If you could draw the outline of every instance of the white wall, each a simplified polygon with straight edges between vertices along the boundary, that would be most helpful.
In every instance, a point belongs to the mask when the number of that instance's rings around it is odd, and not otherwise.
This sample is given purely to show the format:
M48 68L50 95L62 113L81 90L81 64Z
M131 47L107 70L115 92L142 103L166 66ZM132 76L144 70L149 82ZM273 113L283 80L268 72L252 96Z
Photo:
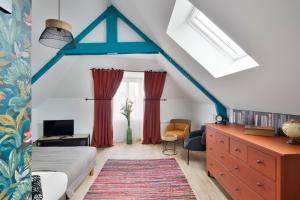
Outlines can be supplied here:
M205 123L210 123L215 122L216 110L214 105L212 104L193 104L192 108L193 112L192 114L193 114L194 130L200 129L201 126L207 124Z
M80 98L51 98L38 107L33 109L32 121L33 135L33 141L34 141L43 135L43 131L42 126L43 120L64 119L74 119L75 123L74 129L76 134L84 133L88 133L92 134L93 128L93 102L84 100ZM210 104L197 104L193 103L186 99L180 99L168 98L168 100L161 103L161 133L163 134L166 126L170 119L177 118L189 119L192 120L192 126L191 130L196 130L206 123L214 122L214 118L216 114L214 105Z
M75 119L75 124L74 128L76 133L88 133L92 134L93 126L93 101L85 101L84 98L79 98L71 97L73 98L59 97L53 97L49 98L41 104L33 108L33 117L32 121L33 135L33 141L34 141L43 135L42 124L43 120L64 119ZM198 125L194 127L194 119L196 119L194 116L194 104L186 94L180 89L175 81L169 76L167 76L164 91L162 97L167 99L167 101L161 101L161 130L163 134L166 123L170 121L170 119L177 118L181 118L188 119L192 120L192 129L194 130ZM87 88L91 88L88 85ZM197 112L201 110L198 109ZM202 115L199 117L202 118Z

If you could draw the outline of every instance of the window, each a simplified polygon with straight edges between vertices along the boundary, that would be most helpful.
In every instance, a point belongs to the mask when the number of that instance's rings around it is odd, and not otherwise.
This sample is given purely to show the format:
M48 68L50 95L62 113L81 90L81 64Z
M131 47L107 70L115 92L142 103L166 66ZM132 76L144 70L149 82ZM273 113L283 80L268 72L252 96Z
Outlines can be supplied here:
M167 34L180 46L215 78L219 78L228 75L245 70L259 66L259 64L243 49L202 12L191 4L189 0L182 0L180 1L176 1L167 30Z
M236 43L219 28L208 18L199 10L195 8L194 8L189 19L188 19L191 26L194 28L201 34L210 42L222 51L226 53L234 59L238 59L247 55Z
M131 126L134 140L140 140L141 138L142 130L143 108L144 97L143 78L144 73L133 73L125 72L123 79L113 99L113 127L114 141L117 142L125 141L126 138L127 122L126 118L121 114L121 109L125 102L127 98L133 101L133 111L131 115Z

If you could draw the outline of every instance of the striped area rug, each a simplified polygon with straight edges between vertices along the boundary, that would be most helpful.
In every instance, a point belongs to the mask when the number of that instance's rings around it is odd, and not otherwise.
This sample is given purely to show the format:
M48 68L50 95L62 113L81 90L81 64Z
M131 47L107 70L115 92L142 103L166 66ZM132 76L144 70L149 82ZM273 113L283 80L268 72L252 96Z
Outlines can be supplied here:
M108 160L93 184L90 188L84 199L87 200L99 200L104 199L108 200L112 199L133 200L195 200L196 198L184 175L175 159L169 159L141 160Z

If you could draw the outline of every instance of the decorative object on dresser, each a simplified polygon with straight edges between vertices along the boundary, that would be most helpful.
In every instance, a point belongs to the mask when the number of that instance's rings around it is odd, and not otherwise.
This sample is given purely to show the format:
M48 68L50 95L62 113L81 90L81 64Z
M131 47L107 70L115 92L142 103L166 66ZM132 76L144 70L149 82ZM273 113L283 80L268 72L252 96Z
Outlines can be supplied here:
M245 126L245 134L251 135L268 136L274 136L276 135L275 130L274 128L268 127L259 127L249 126Z
M283 124L282 129L285 135L287 135L290 139L286 142L289 144L300 144L300 121L296 121L292 120Z
M90 146L90 134L75 134L71 136L59 136L45 137L39 138L36 142L37 146L43 147L50 146Z
M216 121L215 124L224 124L225 126L226 122L226 119L221 115L216 115L215 120Z
M300 166L300 146L295 146L285 143L289 139L283 136L273 137L260 137L244 134L244 128L230 125L223 125L207 124L206 130L207 132L207 169L208 175L213 176L235 200L294 200L299 199L300 183L300 173L298 173Z

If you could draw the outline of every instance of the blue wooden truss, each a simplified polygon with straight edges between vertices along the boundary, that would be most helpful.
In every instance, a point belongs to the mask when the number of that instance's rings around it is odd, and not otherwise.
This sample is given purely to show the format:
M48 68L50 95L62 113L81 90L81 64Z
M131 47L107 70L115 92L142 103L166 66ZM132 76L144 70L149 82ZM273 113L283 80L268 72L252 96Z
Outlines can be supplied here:
M189 80L214 103L216 108L217 114L227 117L227 110L225 106L209 92L198 82L181 66L175 61L161 48L154 42L150 39L139 29L120 12L113 6L110 6L75 38L76 45L76 49L68 49L67 45L63 48L57 52L57 54L42 67L32 78L32 85L37 81L64 56L81 55L96 55L119 54L160 54L168 61L184 76ZM118 42L118 33L117 20L118 18L124 22L141 37L145 41L141 42ZM84 38L101 23L101 22L106 19L106 42L102 43L81 43L81 40Z

